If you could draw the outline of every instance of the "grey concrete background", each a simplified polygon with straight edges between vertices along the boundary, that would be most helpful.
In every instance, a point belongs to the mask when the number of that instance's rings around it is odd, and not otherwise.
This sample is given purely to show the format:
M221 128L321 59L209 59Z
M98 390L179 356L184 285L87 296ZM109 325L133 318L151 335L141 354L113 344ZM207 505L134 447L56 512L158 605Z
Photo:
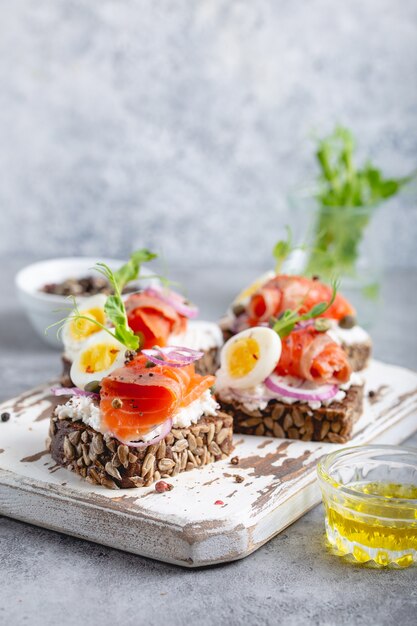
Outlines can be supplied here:
M359 139L362 156L369 155L388 173L398 175L417 168L417 4L412 0L347 0L338 3L331 0L198 0L161 0L153 3L146 0L37 0L0 0L0 253L8 255L24 249L32 259L63 254L120 255L135 246L147 245L158 249L175 266L215 264L239 265L243 257L258 265L266 265L272 245L291 216L286 201L287 190L296 183L311 179L315 172L311 136L329 132L337 121L351 127ZM383 256L389 265L416 265L417 216L415 194L379 213L378 235L390 237L389 253Z
M131 555L0 517L0 623L9 626L65 626L75 624L109 626L146 624L152 626L194 624L205 626L273 625L292 626L391 626L396 623L406 626L415 626L417 607L416 569L383 571L348 565L325 550L323 509L318 506L248 558L228 565L191 571ZM26 260L20 257L7 267L0 265L0 281L5 290L0 303L0 401L55 376L59 367L59 354L46 346L34 334L19 308L13 290L12 275ZM386 275L382 290L382 301L372 330L377 358L417 369L417 334L410 331L409 323L417 314L417 270L390 271ZM220 273L207 268L198 275L179 270L176 278L189 285L190 295L200 303L203 316L215 319L222 313L239 285L251 278L253 267ZM417 448L417 434L406 443ZM210 289L220 282L221 289Z
M360 140L360 155L371 155L388 173L401 174L417 167L417 4L411 0L378 0L334 2L330 0L183 1L51 0L0 0L0 278L3 289L0 304L0 401L57 374L59 358L34 335L17 304L11 280L16 270L34 259L64 254L123 255L134 246L149 245L162 253L205 317L216 319L242 284L254 275L254 266L268 266L269 249L291 216L285 199L289 188L314 176L311 134L328 132L337 121L351 126ZM234 564L189 572L3 518L0 522L0 622L11 626L71 624L199 624L366 625L414 625L417 608L416 571L378 571L349 566L325 551L323 541L323 511L319 506L250 557ZM387 271L382 295L373 330L376 357L417 369L417 335L408 329L417 312L416 270ZM415 266L416 204L413 196L394 203L379 213L376 231L382 242L391 237L383 256L389 266ZM417 446L417 435L408 444Z

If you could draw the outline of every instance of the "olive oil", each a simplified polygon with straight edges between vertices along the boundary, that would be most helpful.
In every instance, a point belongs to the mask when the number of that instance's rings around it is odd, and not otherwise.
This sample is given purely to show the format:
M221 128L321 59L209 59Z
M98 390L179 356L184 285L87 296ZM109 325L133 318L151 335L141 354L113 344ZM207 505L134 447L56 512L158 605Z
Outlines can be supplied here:
M360 482L343 486L350 492L343 491L338 498L324 501L326 512L326 530L329 541L337 550L339 554L351 554L357 562L375 561L378 565L384 566L394 563L402 568L417 563L417 486L409 484L400 484L381 482Z

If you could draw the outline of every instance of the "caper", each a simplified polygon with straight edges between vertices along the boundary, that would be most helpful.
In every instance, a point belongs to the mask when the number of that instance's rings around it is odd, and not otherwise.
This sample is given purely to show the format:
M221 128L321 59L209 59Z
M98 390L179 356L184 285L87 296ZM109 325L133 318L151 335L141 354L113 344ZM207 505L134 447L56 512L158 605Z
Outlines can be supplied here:
M316 318L314 321L314 327L317 331L324 332L328 331L331 327L331 321L327 318Z
M245 312L246 309L244 305L240 303L238 303L233 306L232 310L235 317L238 317Z
M100 382L98 381L92 381L88 383L87 383L84 388L85 390L86 391L94 393L99 393L101 388Z
M342 318L339 322L339 326L344 329L350 329L354 327L356 325L357 321L355 316L351 315L346 315L346 316Z

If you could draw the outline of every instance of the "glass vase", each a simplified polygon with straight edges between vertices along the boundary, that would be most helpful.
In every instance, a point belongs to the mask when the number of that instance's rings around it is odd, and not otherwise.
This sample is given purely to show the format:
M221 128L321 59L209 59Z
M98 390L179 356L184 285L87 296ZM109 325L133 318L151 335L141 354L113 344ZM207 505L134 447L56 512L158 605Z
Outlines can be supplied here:
M285 269L295 273L302 273L308 276L317 276L326 283L336 278L340 281L340 290L354 305L358 311L361 325L369 327L376 314L383 271L383 253L384 247L378 222L374 217L380 208L376 205L361 207L350 207L320 206L316 199L314 188L302 188L292 193L289 198L291 213L290 225L293 233L294 243L298 248L290 258Z

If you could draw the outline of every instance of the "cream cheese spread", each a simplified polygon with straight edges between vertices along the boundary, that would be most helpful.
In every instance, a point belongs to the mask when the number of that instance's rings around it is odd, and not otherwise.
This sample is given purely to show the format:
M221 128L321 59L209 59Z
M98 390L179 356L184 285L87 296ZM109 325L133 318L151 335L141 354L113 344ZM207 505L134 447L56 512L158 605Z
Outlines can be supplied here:
M102 424L101 413L98 403L92 396L73 396L66 404L57 406L55 410L55 415L60 419L68 418L74 421L81 421L88 426L101 433L105 434L109 432ZM185 428L193 424L198 422L203 415L211 416L215 416L219 406L215 399L211 394L210 390L206 390L200 397L185 407L179 409L173 417L173 428ZM150 437L152 439L160 433L155 429ZM145 441L147 437L142 437Z
M348 382L339 386L339 390L335 396L329 400L317 401L300 400L279 395L278 393L271 391L263 382L251 388L243 390L233 389L224 385L223 387L221 378L217 378L216 388L216 392L221 400L226 403L234 401L239 403L249 411L260 410L264 410L271 399L280 401L287 404L292 404L299 402L308 405L312 410L316 410L323 406L328 406L334 402L341 402L346 396L346 391L352 386L359 385L363 385L363 379L357 372L353 372ZM283 384L296 386L301 380L288 376L276 377L281 379ZM314 390L315 386L313 383L310 389ZM303 391L307 388L304 381Z
M357 344L370 343L370 336L360 325L356 325L349 329L341 328L335 320L331 320L332 324L331 328L328 332L328 334L336 343L343 344L349 346Z
M170 334L168 345L171 345L185 347L195 350L200 350L207 351L214 348L220 348L223 344L223 336L220 328L216 323L199 320L189 320L185 331L178 334Z

